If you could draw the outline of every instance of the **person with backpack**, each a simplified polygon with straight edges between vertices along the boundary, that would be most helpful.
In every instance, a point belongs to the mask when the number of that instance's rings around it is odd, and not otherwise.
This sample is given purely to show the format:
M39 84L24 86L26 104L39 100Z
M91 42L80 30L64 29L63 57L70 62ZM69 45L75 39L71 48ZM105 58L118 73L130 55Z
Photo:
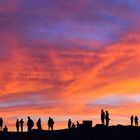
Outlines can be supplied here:
M33 120L29 117L28 118L27 124L28 130L28 134L29 138L31 135L32 129L34 125L34 124Z
M50 116L48 122L48 130L53 130L54 121L53 120Z

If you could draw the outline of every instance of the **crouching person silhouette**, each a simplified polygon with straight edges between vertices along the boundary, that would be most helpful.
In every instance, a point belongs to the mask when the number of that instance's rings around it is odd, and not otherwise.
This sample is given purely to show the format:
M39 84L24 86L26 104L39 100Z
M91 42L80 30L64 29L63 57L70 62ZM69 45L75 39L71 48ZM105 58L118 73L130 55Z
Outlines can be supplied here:
M3 129L3 132L6 132L7 134L8 130L8 129L6 125L5 126Z

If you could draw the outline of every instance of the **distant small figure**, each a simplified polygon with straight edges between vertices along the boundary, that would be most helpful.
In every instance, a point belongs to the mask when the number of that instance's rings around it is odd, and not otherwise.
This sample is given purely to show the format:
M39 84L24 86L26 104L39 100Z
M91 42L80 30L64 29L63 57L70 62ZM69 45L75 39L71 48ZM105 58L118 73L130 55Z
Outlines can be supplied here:
M19 123L20 123L21 132L23 132L23 126L24 122L22 118Z
M133 126L133 121L134 119L133 114L130 118L131 126Z
M138 126L138 117L136 115L134 119L135 122L135 126Z
M4 130L3 129L3 120L1 116L0 121L0 131Z
M106 111L105 120L106 118L106 126L108 127L109 126L109 122L110 120L108 111Z
M6 125L5 126L3 129L3 132L8 132L8 129Z
M32 127L33 129L34 124L33 120L29 117L28 118L27 124L28 130L28 136L31 137Z
M75 125L76 124L72 123L72 129L75 129Z
M16 125L17 132L19 132L19 120L17 118Z
M70 118L68 121L68 129L71 129L72 122Z
M53 130L54 121L53 120L50 116L48 122L48 130Z
M41 121L41 119L39 118L36 124L38 129L38 130L42 130Z
M77 128L80 128L80 124L78 120L76 126L77 124Z
M104 125L105 117L105 113L102 108L101 113L101 121L102 125Z

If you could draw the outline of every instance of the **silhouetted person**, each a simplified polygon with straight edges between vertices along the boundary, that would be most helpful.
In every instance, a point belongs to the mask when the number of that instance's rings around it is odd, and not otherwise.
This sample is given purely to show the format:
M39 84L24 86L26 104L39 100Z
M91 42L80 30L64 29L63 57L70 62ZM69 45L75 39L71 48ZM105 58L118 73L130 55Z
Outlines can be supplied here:
M104 125L105 117L105 113L102 108L101 113L101 121L102 125Z
M106 126L108 127L109 126L109 122L110 120L108 111L106 111L105 120L106 118Z
M133 121L134 119L133 114L130 118L131 126L133 126Z
M3 132L8 132L8 129L6 125L5 126L3 129Z
M41 121L41 119L39 118L36 124L38 129L38 130L42 130Z
M135 121L135 126L138 126L138 117L136 115L134 119Z
M23 126L24 122L22 118L19 123L20 123L21 132L23 132Z
M72 124L72 122L70 118L68 121L68 129L70 129Z
M80 128L80 124L78 120L76 126L77 124L77 128Z
M3 120L4 119L0 118L0 131L4 130L3 129Z
M48 124L48 130L53 130L53 127L54 123L53 119L49 117Z
M17 118L16 125L17 132L19 132L19 120Z
M28 136L31 137L32 128L34 125L34 124L33 120L29 117L28 118L27 124L28 130Z
M72 129L75 129L75 125L76 124L72 123Z

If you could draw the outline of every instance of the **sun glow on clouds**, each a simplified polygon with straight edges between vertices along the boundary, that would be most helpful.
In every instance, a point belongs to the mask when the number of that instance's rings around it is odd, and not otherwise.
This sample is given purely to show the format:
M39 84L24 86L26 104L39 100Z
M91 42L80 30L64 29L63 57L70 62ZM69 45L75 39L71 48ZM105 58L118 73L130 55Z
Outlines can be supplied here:
M129 117L132 113L139 115L140 77L140 30L139 25L140 21L139 14L140 5L138 0L131 2L127 0L116 1L109 0L105 3L101 0L96 1L84 0L74 0L67 2L63 0L47 1L43 0L39 1L15 0L1 0L0 5L0 54L0 109L1 115L11 130L15 129L14 125L17 117L27 119L28 114L36 121L40 115L43 120L43 126L47 129L47 117L52 116L56 121L55 129L66 127L66 120L71 117L73 120L94 119L94 124L100 122L100 108L109 109L111 116L111 124L121 123L125 124L129 124ZM122 121L118 122L120 117Z

